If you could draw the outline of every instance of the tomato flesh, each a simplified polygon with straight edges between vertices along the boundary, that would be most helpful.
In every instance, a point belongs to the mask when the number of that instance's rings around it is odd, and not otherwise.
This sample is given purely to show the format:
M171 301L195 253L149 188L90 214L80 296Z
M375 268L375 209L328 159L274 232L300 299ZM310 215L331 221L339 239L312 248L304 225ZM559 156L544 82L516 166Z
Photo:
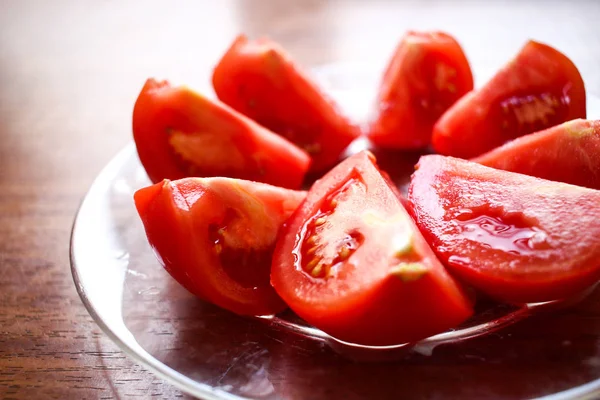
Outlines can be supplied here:
M518 138L471 160L493 168L521 173L545 179L553 180L596 189L600 189L600 121L593 121L577 119L554 127Z
M523 135L538 131L573 119L586 117L586 100L584 84L577 68L566 56L549 46L530 40L520 51L514 59L505 66L484 86L467 94L442 115L434 127L432 143L437 153L464 158L472 158Z
M426 148L430 143L434 124L441 115L463 95L473 89L473 77L468 61L458 42L451 36L442 32L416 32L410 31L403 37L387 67L377 97L377 111L374 119L370 125L368 135L371 141L378 146L402 149L417 149Z
M600 218L600 191L486 167L469 161L437 155L421 157L409 188L409 207L420 229L440 259L459 278L498 300L513 303L541 302L566 298L577 294L593 284L600 278Z
M318 172L334 165L342 152L359 133L359 129L340 113L336 104L323 93L291 59L279 45L265 38L252 41L242 35L236 39L215 68L213 75L213 86L219 99L238 111L294 143L311 155L312 159L311 170Z
M292 144L224 105L206 98L184 87L172 87L166 81L160 82L150 79L146 83L136 102L133 115L133 133L139 157L151 180L156 183L164 179L177 179L193 176L223 176L263 182L294 189L300 186L311 161L307 154Z
M311 187L306 199L286 223L278 239L271 269L271 283L282 298L297 314L308 322L339 339L361 344L386 345L415 341L458 325L472 314L471 303L458 284L448 275L423 238L400 201L399 194L391 182L382 176L371 154L363 151L342 162Z
M135 202L149 241L166 270L182 285L198 297L238 314L251 315L270 315L285 309L285 305L270 285L269 280L272 255L277 235L281 226L305 197L304 192L290 190L259 183L227 178L187 178L175 181L166 180L135 192Z

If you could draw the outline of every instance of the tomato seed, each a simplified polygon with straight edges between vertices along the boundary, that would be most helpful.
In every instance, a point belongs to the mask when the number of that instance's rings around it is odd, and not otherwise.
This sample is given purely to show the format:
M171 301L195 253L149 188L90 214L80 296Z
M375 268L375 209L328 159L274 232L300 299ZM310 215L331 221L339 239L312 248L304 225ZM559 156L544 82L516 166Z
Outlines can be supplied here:
M344 245L340 250L338 254L339 260L342 261L346 260L350 255L351 252L350 249L347 245Z
M306 269L310 271L312 271L317 265L321 260L321 258L319 257L315 257L306 265Z
M312 268L311 275L314 277L318 277L322 271L323 265L324 264L320 263L313 269Z
M323 225L326 221L326 218L324 217L318 217L314 222L314 226L319 226Z
M390 269L390 273L401 279L404 282L412 282L420 279L427 274L428 270L422 263L408 263L402 262Z
M318 250L318 246L315 246L307 250L306 255L310 256L316 254L314 253Z

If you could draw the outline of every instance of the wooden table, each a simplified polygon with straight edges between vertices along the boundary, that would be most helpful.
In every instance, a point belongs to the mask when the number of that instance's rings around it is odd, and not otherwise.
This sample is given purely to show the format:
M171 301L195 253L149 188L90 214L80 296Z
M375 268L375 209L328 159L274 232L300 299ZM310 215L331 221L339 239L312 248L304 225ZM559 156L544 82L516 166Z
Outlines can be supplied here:
M98 328L82 305L76 293L69 270L68 246L71 224L78 205L96 174L118 150L131 140L131 107L146 77L153 76L186 83L202 91L210 91L208 73L237 32L269 35L290 51L301 64L311 65L342 60L362 60L383 65L400 35L407 29L444 29L454 34L462 43L475 70L488 71L501 66L529 37L544 41L566 52L580 69L590 93L600 94L600 2L588 1L558 2L518 1L491 2L449 1L278 1L242 0L183 2L86 1L0 0L0 398L171 398L185 396L126 357ZM547 340L543 337L530 337L531 344ZM482 367L474 362L472 371Z

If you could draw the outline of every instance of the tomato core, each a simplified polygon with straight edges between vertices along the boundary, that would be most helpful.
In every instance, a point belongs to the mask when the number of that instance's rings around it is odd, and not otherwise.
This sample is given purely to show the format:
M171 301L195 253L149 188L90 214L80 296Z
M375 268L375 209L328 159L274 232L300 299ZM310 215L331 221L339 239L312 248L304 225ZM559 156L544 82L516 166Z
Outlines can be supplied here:
M230 139L215 134L194 132L195 133L187 133L171 129L167 131L168 135L168 142L176 156L179 165L193 174L197 174L203 169L209 169L215 165L219 165L223 168L238 169L243 169L246 162L241 152L232 144Z
M253 235L248 229L245 235L236 225L240 218L237 212L231 208L226 210L225 216L221 222L210 224L208 229L209 239L212 244L212 249L215 255L219 260L224 272L232 279L245 289L262 287L269 284L271 255L274 249L274 244L266 247L257 246L252 243ZM234 241L230 237L238 238Z
M352 178L339 188L324 199L320 208L313 217L308 219L303 226L300 240L295 248L300 248L298 264L305 272L315 278L328 278L336 275L339 267L345 261L360 247L364 240L363 235L356 230L351 229L347 232L339 232L344 226L341 222L352 210L353 206L352 202L342 201L345 197L349 197L352 193L359 192L366 193L366 188L363 182L357 178ZM335 242L331 243L329 238L335 238Z
M525 133L538 131L559 124L567 118L567 114L569 110L570 98L568 87L566 87L560 92L540 92L532 94L531 92L521 95L515 95L500 101L498 109L497 117L503 130L506 135L506 140L510 140Z

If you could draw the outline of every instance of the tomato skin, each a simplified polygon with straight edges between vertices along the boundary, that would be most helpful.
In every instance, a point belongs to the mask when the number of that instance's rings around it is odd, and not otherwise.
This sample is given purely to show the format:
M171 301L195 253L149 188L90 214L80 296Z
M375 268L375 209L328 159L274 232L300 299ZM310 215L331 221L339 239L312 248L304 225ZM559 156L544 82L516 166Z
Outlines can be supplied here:
M472 161L494 168L515 172L550 180L563 182L595 189L600 189L600 121L593 121L577 119L548 129L520 137L474 159Z
M381 175L370 153L363 151L342 162L311 187L306 199L285 224L280 234L274 254L271 272L271 283L280 296L300 317L338 339L367 345L388 345L415 341L458 325L472 314L471 301L438 261L404 208L395 187ZM343 258L338 255L339 263L332 262L327 277L311 275L317 268L308 273L312 256L326 260L328 248L337 248L341 254L340 239L349 235L363 237L352 253ZM328 220L323 224L316 243L321 247L310 257L304 246L311 241L310 226L318 226L313 216L330 203L334 204ZM415 276L394 273L394 267L403 264L407 260L423 273Z
M446 111L434 126L432 143L436 153L464 158L472 158L503 144L508 141L520 136L548 128L573 119L586 117L586 100L584 83L575 65L566 56L550 46L533 41L529 41L512 60L499 71L486 85L467 94Z
M173 278L193 294L216 305L241 315L269 315L284 310L286 306L269 284L269 276L271 255L279 228L305 197L305 192L294 191L259 183L226 178L187 178L175 181L166 180L137 191L134 196L136 207L143 223L148 239L160 262ZM231 266L226 264L225 255L238 251L255 251L262 263L245 262ZM217 250L214 232L218 227L226 233ZM246 274L249 284L238 278L242 274ZM228 217L234 211L235 218ZM239 271L243 268L249 271Z
M443 113L462 96L473 89L473 76L467 59L459 43L451 36L443 32L419 32L409 31L398 45L385 71L377 98L377 111L368 131L369 139L377 146L401 149L420 149L428 147L430 143L434 124Z
M600 277L600 209L600 191L490 168L465 160L437 155L429 155L421 158L409 188L409 202L411 211L420 229L442 262L459 278L485 293L499 300L511 303L525 303L555 300L573 296L594 284Z
M334 165L338 160L342 152L359 134L359 128L342 115L337 106L291 59L280 46L266 38L251 41L245 35L239 35L215 68L212 79L214 89L219 99L241 113L251 118L263 126L283 136L308 152L312 158L311 171L319 172Z
M165 179L173 180L191 176L225 176L262 182L293 189L300 187L311 160L307 154L290 143L219 102L212 101L184 87L171 87L168 82L148 79L136 102L133 114L133 133L139 157L151 180L155 183Z

